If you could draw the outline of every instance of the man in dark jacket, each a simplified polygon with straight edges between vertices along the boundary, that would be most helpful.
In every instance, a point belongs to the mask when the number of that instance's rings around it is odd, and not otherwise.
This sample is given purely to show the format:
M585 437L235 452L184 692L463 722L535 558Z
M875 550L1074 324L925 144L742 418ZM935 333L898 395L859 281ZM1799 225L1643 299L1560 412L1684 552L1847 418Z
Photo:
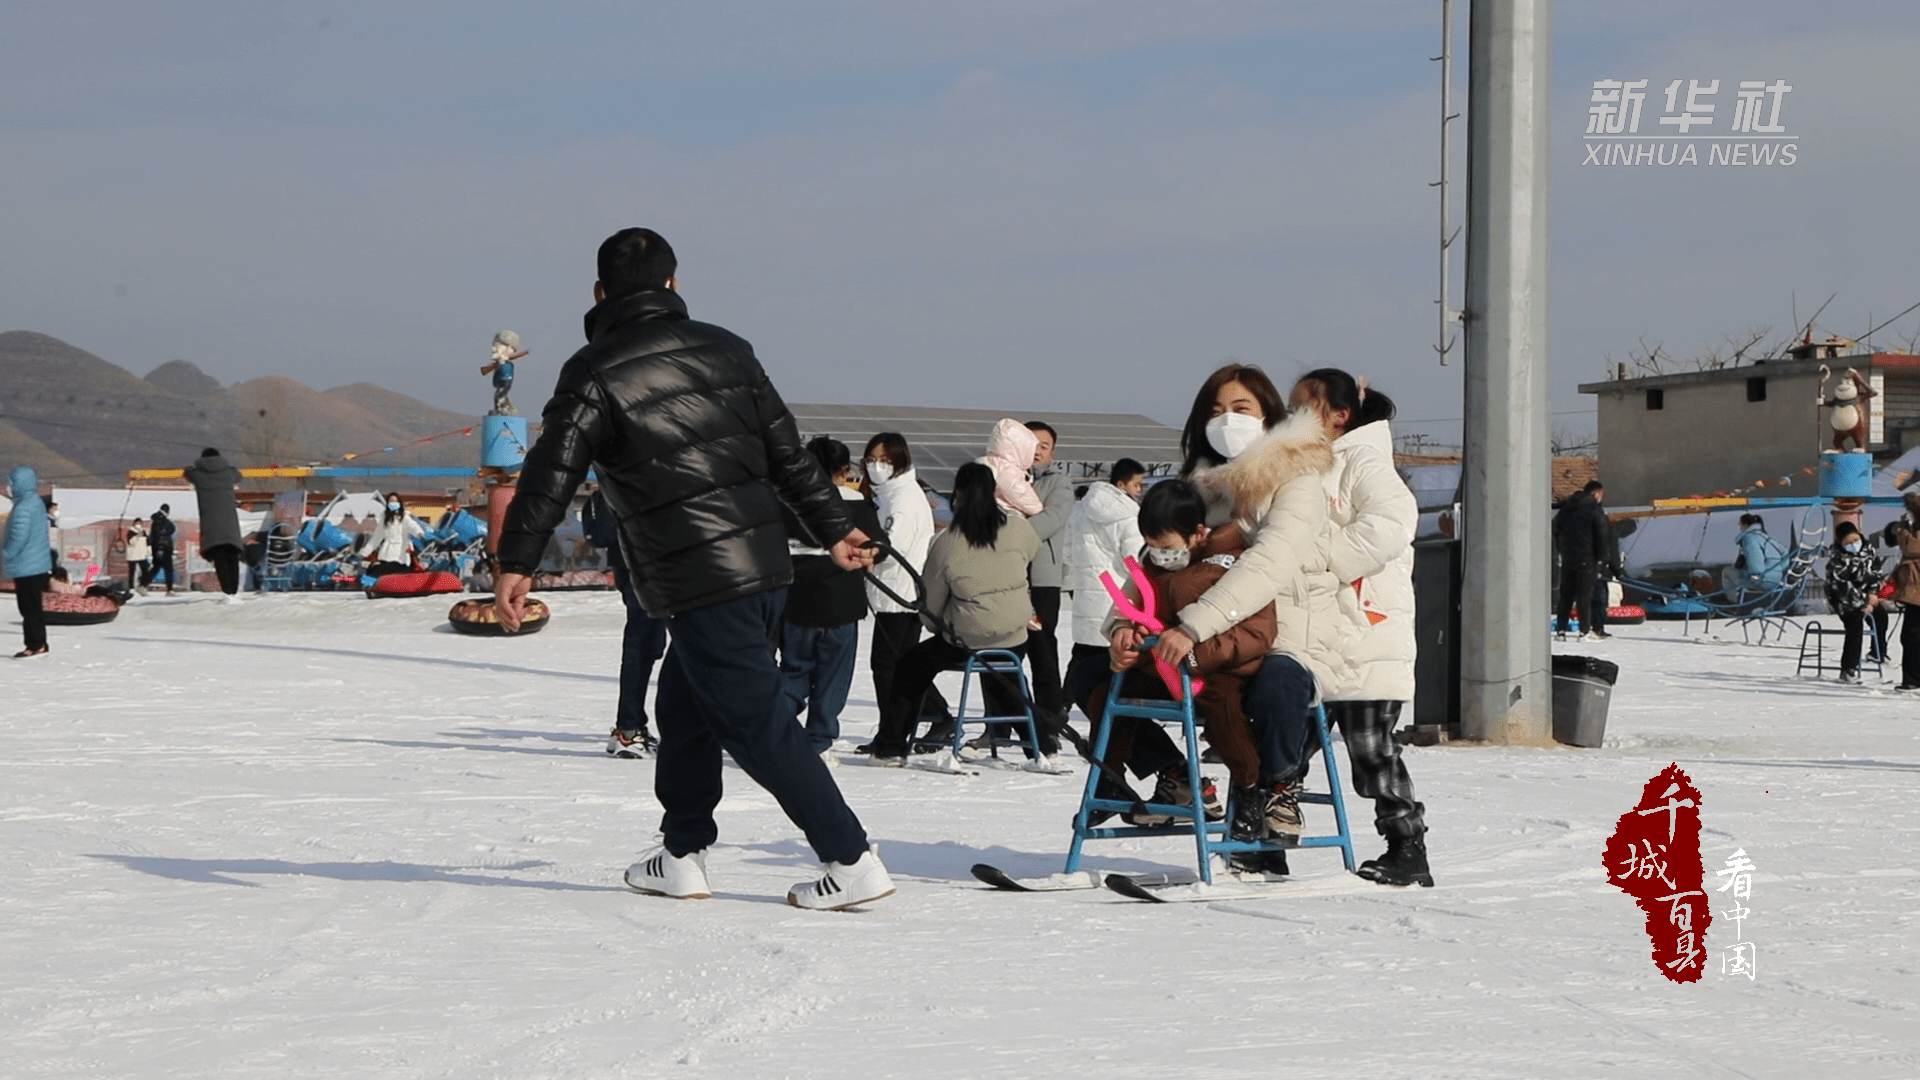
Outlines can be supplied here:
M1601 507L1605 488L1596 479L1568 498L1554 519L1553 534L1561 559L1560 591L1556 627L1556 640L1563 640L1570 626L1572 609L1577 602L1581 608L1584 626L1588 635L1598 640L1592 609L1603 563L1610 566L1617 558L1611 525Z
M773 654L792 572L781 508L787 505L818 544L848 570L871 565L872 557L823 471L801 443L794 420L746 341L717 326L691 321L676 286L677 261L665 239L649 229L624 229L599 248L595 304L584 319L588 344L563 365L500 535L495 603L503 627L518 629L541 552L591 467L619 526L619 545L646 612L669 620L672 640L659 680L655 707L661 736L655 786L663 812L664 845L627 869L627 883L642 892L688 898L709 896L704 855L718 835L712 812L722 796L721 748L777 799L826 865L823 877L791 888L788 901L800 907L840 909L890 896L894 888L864 831L788 707Z
M583 530L592 546L606 550L606 560L626 608L616 718L605 752L618 758L636 759L650 756L658 747L649 729L645 700L654 667L664 653L667 640L667 621L648 615L634 591L631 575L619 550L617 521L601 493L596 489L581 511Z
M226 462L217 449L209 447L203 450L201 456L186 468L185 477L195 487L200 519L200 552L215 568L220 588L230 598L237 594L239 582L239 566L244 547L238 516L236 491L240 478L239 471Z
M163 571L166 576L166 594L172 595L176 577L174 557L174 546L176 527L170 517L170 504L163 504L150 518L151 561L146 573L143 585L150 585Z

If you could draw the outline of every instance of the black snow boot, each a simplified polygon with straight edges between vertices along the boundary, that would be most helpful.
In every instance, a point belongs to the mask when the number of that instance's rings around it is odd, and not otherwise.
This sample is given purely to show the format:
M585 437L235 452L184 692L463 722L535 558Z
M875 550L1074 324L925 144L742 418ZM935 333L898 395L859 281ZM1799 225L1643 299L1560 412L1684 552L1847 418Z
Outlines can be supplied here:
M1282 850L1267 851L1236 852L1231 855L1229 862L1232 869L1239 873L1260 874L1270 877L1286 876L1290 874L1286 852Z
M1268 840L1266 810L1269 793L1260 786L1234 787L1231 801L1229 834L1231 839L1245 841L1263 841Z
M1394 836L1388 838L1388 850L1379 858L1365 861L1356 873L1360 876L1381 884L1397 886L1419 885L1423 887L1433 887L1433 880L1429 871L1424 841L1421 836Z

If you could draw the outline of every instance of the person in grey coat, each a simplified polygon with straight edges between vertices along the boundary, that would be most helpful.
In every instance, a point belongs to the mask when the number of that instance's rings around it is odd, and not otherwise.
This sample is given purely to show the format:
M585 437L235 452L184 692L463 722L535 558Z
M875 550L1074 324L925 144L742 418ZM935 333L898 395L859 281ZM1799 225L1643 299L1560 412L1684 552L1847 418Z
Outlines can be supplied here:
M239 565L244 547L238 516L236 489L240 480L239 471L227 462L216 448L203 449L201 456L185 469L185 477L195 487L200 519L200 553L214 565L221 590L231 598L237 593L239 584Z
M1028 658L1033 675L1032 688L1033 700L1042 735L1042 751L1050 756L1058 751L1057 732L1067 724L1067 705L1063 692L1056 632L1058 627L1070 536L1068 529L1075 503L1071 484L1063 471L1053 466L1058 433L1043 421L1030 421L1025 425L1039 437L1032 475L1033 488L1043 504L1043 511L1026 519L1041 541L1030 571L1030 597L1040 628L1029 635Z

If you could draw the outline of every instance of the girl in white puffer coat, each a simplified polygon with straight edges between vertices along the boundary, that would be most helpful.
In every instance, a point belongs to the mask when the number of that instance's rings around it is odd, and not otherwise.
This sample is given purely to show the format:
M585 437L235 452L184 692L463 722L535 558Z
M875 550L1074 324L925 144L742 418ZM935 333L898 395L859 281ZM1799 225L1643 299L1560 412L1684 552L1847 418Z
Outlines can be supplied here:
M914 573L922 571L936 530L931 506L918 481L908 443L900 433L882 431L867 441L862 462L877 507L879 519L892 547L909 562ZM894 601L870 582L866 588L874 619L869 661L878 702L889 702L897 659L920 640L922 626L919 613ZM871 573L899 596L913 598L915 585L907 570L889 558L878 561ZM923 703L923 714L951 715L936 688Z
M1432 885L1424 845L1424 814L1392 733L1403 707L1413 697L1415 652L1412 544L1418 524L1418 503L1394 466L1392 437L1388 422L1396 410L1391 400L1341 369L1323 368L1302 375L1291 390L1291 408L1315 412L1333 439L1334 468L1323 476L1328 499L1327 562L1346 590L1340 599L1360 609L1364 628L1352 646L1353 678L1324 695L1328 720L1340 728L1350 756L1355 793L1375 801L1376 830L1388 841L1387 853L1362 865L1359 875L1390 885Z

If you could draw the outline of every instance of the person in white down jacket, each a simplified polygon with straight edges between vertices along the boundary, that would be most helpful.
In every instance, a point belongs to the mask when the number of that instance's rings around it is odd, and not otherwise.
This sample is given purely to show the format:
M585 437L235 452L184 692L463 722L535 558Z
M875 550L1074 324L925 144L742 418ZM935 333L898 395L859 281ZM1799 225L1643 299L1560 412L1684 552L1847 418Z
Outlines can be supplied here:
M1325 694L1328 720L1340 728L1350 756L1353 789L1362 797L1374 800L1377 829L1389 846L1382 857L1365 861L1358 874L1389 885L1432 885L1424 843L1424 806L1419 802L1393 733L1404 704L1413 697L1416 642L1414 630L1413 543L1418 521L1418 502L1395 467L1389 419L1396 413L1392 400L1342 369L1322 368L1303 375L1291 389L1292 408L1317 414L1333 439L1334 469L1324 476L1329 505L1329 564L1346 591L1341 600L1357 604L1365 621L1353 652L1355 678Z
M1130 580L1122 560L1128 556L1138 557L1144 541L1138 529L1139 499L1145 488L1145 468L1133 458L1121 458L1112 465L1107 480L1092 483L1074 507L1068 525L1069 588L1072 592L1071 626L1072 648L1066 680L1068 702L1083 702L1094 687L1109 677L1109 653L1104 628L1114 607L1100 579L1101 572L1110 572L1118 584L1125 586Z
M359 553L368 560L367 574L374 577L411 571L416 540L425 538L426 530L418 520L406 511L403 501L397 493L387 495L384 514L379 524L362 545Z
M882 432L867 440L862 463L888 543L908 561L915 573L922 569L936 531L932 509L916 475L908 442L899 432ZM884 703L890 700L894 671L900 656L920 641L922 628L919 614L891 599L870 581L867 587L873 618L869 661L877 701ZM909 571L892 558L878 560L870 573L902 598L913 599L915 586ZM938 690L930 690L921 715L950 715ZM950 726L938 733L950 734Z

